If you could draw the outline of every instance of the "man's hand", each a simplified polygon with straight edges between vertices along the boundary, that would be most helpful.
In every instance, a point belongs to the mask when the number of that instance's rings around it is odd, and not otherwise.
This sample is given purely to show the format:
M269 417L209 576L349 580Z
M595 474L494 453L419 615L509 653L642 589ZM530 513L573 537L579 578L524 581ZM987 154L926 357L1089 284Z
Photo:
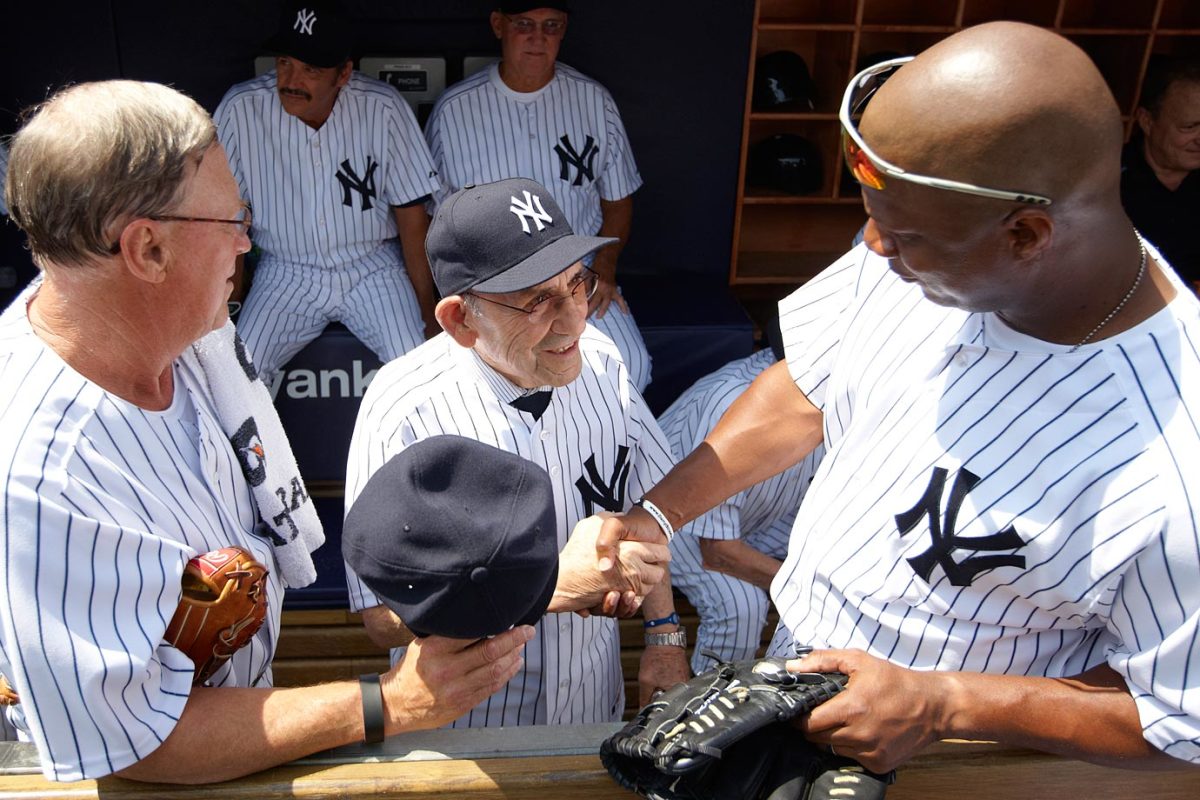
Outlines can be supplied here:
M690 679L691 675L685 648L667 645L646 645L641 656L638 679L639 683L639 706L644 706L652 700L655 692L664 691L679 683L685 682Z
M671 556L665 544L636 541L617 541L618 533L608 525L613 519L610 514L602 514L581 520L575 527L564 549L560 552L558 581L548 612L585 611L592 613L606 613L629 607L631 598L634 611L645 595L663 580ZM613 541L611 546L606 546L607 570L598 568L599 540L606 530Z
M937 672L918 672L897 666L858 650L824 650L787 662L787 668L794 672L842 672L849 676L849 682L842 692L801 719L798 725L809 740L820 745L832 746L838 755L854 758L871 772L884 773L902 764L929 744L941 738L947 693Z
M625 300L618 290L615 278L615 264L612 275L599 274L597 289L589 302L589 317L603 318L607 312L610 304L615 302L622 313L629 314L629 309Z
M600 520L600 528L595 539L595 548L598 566L602 572L608 572L613 569L613 563L618 543L622 541L634 541L666 545L665 535L655 520L645 511L636 505L623 514L610 514L605 512L581 521L580 525L593 520Z
M493 638L475 641L433 636L413 641L396 667L381 676L386 716L385 733L390 735L401 731L436 728L453 721L502 688L522 668L524 644L534 637L532 626L520 626Z

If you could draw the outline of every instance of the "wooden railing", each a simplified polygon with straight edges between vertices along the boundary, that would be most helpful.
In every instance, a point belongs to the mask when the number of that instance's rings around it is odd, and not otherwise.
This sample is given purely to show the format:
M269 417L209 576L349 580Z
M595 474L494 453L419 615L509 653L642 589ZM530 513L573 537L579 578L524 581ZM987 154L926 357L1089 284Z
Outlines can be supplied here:
M42 799L95 798L102 800L195 800L221 797L229 800L391 798L408 800L458 798L521 798L525 800L593 800L634 797L614 784L597 756L600 741L619 726L607 725L427 732L394 737L379 745L340 748L238 780L208 786L188 787L138 783L112 778L68 784L47 783L37 771L36 755L31 745L0 742L0 798ZM1200 771L1138 772L1105 768L1050 756L978 743L939 743L901 769L896 783L888 792L889 800L1192 800L1200 796Z

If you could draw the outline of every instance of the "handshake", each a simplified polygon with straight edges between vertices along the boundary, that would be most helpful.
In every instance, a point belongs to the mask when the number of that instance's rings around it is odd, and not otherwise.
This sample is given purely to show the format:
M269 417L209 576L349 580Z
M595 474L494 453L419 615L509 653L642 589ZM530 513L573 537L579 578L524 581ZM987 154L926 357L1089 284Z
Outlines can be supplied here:
M647 594L662 582L667 573L670 554L663 531L643 509L636 507L622 516L605 512L583 519L576 525L559 557L559 576L548 612L575 612L585 616L593 614L626 618L637 612Z

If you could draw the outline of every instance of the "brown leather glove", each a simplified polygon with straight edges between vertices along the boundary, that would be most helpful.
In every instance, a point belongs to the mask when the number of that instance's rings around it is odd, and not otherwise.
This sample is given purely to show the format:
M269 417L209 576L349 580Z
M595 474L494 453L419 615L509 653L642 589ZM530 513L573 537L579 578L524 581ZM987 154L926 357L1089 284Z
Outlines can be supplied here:
M227 547L193 557L186 565L182 580L182 597L163 639L190 657L196 666L192 685L201 685L259 630L267 614L266 577L269 571L247 551L239 547Z

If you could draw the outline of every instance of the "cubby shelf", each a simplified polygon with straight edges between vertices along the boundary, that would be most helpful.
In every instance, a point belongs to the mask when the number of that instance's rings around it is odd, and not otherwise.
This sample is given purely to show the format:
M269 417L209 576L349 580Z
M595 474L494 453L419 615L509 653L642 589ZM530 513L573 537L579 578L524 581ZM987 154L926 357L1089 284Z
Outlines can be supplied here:
M758 0L755 11L744 119L729 283L750 288L750 294L769 286L773 296L802 283L845 251L865 218L857 188L844 172L839 144L840 130L836 112L844 87L864 59L884 52L917 53L963 27L1005 18L1048 27L1071 39L1090 54L1114 91L1129 133L1147 65L1153 53L1200 53L1200 0L881 0ZM822 161L822 186L811 194L797 195L748 184L747 157L757 143L778 134L800 135L815 144ZM815 109L754 109L755 64L762 55L787 49L803 57L813 79Z

